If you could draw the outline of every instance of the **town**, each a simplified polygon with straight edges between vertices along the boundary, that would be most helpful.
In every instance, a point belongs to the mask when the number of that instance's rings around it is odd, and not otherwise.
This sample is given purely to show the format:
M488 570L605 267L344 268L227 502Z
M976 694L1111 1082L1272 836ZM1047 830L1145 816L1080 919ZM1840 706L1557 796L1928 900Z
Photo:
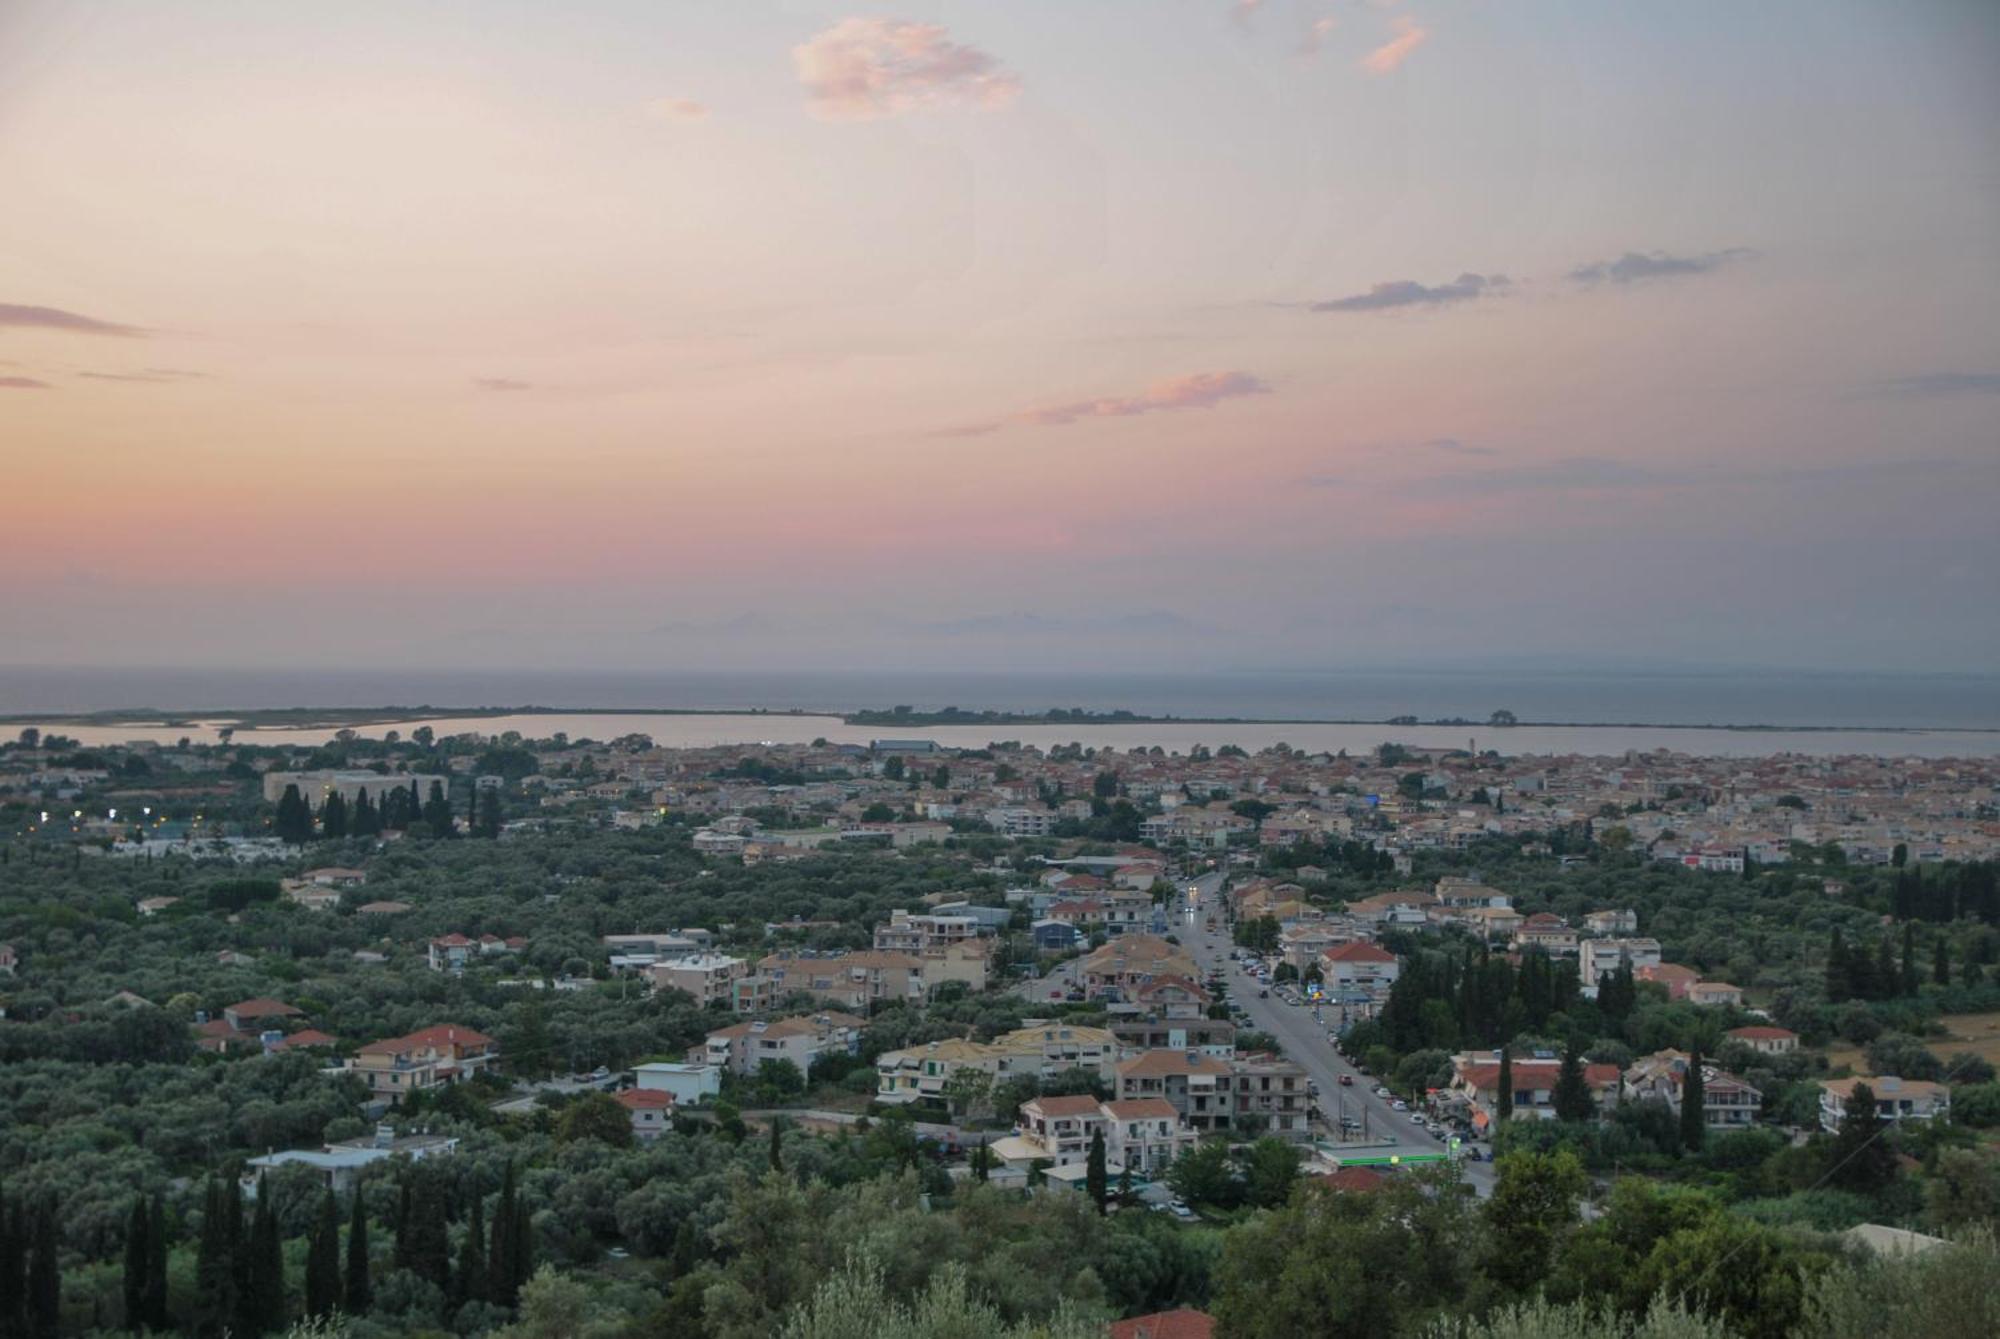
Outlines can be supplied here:
M811 1290L771 1274L783 1257L838 1258L891 1220L943 1245L1013 1323L1071 1319L1115 1334L1282 1333L1301 1307L1354 1316L1451 1312L1469 1289L1567 1277L1641 1315L1662 1287L1700 1287L1705 1313L1790 1334L1809 1284L1878 1259L1929 1259L2000 1205L1999 765L1990 759L1556 757L1385 746L1365 757L1233 749L947 748L919 737L861 745L662 747L633 734L604 741L349 731L318 747L77 742L31 727L0 753L0 1095L8 1112L0 1217L23 1333L80 1333L122 1315L126 1328L275 1334L296 1315L343 1315L356 1333L499 1329L561 1304L619 1323L749 1335L795 1319ZM1281 1273L1322 1195L1355 1204L1335 1217L1350 1251L1416 1213L1437 1216L1450 1259L1424 1295L1376 1279L1288 1294ZM1786 1308L1706 1274L1716 1242L1793 1283Z

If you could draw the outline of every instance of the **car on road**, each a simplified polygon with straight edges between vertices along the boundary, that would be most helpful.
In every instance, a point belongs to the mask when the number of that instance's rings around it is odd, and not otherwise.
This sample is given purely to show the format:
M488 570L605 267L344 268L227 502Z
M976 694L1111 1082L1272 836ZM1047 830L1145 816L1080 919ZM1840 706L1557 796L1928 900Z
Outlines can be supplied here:
M1270 992L1268 988L1258 990L1258 996L1260 999L1269 998Z
M1353 1086L1353 1077L1351 1074L1341 1073L1338 1079L1340 1086L1349 1087Z
M1406 1102L1400 1099L1395 1099L1391 1101L1391 1109L1395 1111L1402 1112L1407 1111L1408 1107Z

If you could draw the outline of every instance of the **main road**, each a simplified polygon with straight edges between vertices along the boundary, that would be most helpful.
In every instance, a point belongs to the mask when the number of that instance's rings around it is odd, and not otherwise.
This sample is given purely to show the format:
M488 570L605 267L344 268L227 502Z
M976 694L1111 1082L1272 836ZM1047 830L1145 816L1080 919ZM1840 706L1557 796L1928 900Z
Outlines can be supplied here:
M1443 1153L1447 1145L1373 1092L1373 1083L1336 1051L1328 1039L1329 1025L1317 1019L1312 1004L1288 1005L1274 994L1259 999L1260 983L1232 959L1226 912L1221 903L1222 874L1215 873L1182 883L1176 917L1177 935L1191 950L1203 972L1220 967L1232 1001L1251 1018L1254 1028L1276 1037L1286 1057L1300 1064L1319 1088L1317 1104L1326 1122L1337 1133L1342 1115L1361 1121L1361 1130L1350 1140L1355 1156L1381 1157ZM1491 1193L1493 1178L1491 1163L1460 1160L1461 1172L1481 1197ZM1205 926L1212 913L1217 927L1212 933Z

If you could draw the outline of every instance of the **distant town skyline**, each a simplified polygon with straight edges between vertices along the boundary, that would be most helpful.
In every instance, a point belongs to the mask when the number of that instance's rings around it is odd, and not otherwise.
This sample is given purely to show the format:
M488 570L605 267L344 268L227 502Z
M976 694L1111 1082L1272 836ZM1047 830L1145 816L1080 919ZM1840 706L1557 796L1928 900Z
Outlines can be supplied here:
M1971 671L2000 655L2000 7L1974 0L1506 6L1467 0L1022 0L862 9L817 1L478 7L16 0L0 9L0 565L0 664L1163 670L1523 661Z

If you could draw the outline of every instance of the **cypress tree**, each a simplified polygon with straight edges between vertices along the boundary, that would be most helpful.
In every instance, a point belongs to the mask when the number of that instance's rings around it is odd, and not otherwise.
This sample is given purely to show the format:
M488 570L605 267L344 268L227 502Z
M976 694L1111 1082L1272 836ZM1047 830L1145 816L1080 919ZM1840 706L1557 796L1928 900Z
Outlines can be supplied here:
M1941 933L1934 943L1932 976L1935 984L1945 986L1950 984L1951 972L1947 939Z
M355 1186L346 1253L346 1269L343 1298L344 1308L349 1315L360 1316L368 1312L373 1301L369 1273L368 1221L361 1187Z
M1914 924L1906 921L1903 931L1900 980L1900 995L1915 996L1920 989L1920 976L1917 964L1914 940Z
M24 1243L17 1208L5 1200L4 1188L0 1188L0 1334L11 1336L21 1334L25 1326Z
M202 1226L197 1259L195 1312L192 1318L191 1332L199 1336L218 1336L231 1324L236 1307L235 1267L231 1253L232 1237L224 1221L228 1205L222 1186L212 1179L206 1187Z
M300 793L296 784L288 784L278 804L274 825L276 835L283 841L295 844L301 844L311 839L313 823L310 807Z
M501 812L498 790L489 789L479 793L479 811L477 825L478 835L491 839L499 836L501 825Z
M32 1339L56 1339L60 1325L60 1268L56 1211L52 1199L44 1199L37 1209L34 1218L32 1250L27 1270L27 1300L28 1332Z
M517 1302L520 1289L532 1276L534 1271L534 1247L529 1208L524 1198L517 1194L514 1211L515 1221L510 1233L510 1247L512 1258L509 1268L512 1290L506 1304L512 1306Z
M1704 1081L1701 1055L1697 1051L1689 1060L1687 1070L1682 1080L1680 1117L1681 1141L1688 1152L1699 1152L1704 1145L1706 1125Z
M338 1241L339 1221L337 1205L332 1191L329 1187L323 1195L316 1220L308 1241L304 1286L305 1290L304 1303L306 1317L323 1317L338 1309L340 1302L339 1251Z
M1595 1115L1595 1105L1589 1089L1581 1060L1575 1047L1572 1043L1564 1050L1554 1095L1554 1109L1558 1120L1575 1122L1588 1121Z
M1845 941L1839 929L1831 931L1825 973L1825 992L1830 1003L1841 1003L1850 998L1853 992L1853 971Z
M512 1238L516 1223L516 1208L517 1196L514 1166L510 1161L505 1170L502 1188L492 1223L488 1255L489 1281L488 1300L502 1306L511 1306L517 1285L510 1275L515 1255Z
M393 1227L392 1267L397 1270L405 1270L411 1267L412 1210L412 1192L408 1177L400 1181L395 1221Z
M432 781L429 798L422 807L422 818L428 824L432 837L443 838L451 836L455 830L455 817L441 781Z
M152 1256L148 1235L150 1226L145 1198L141 1196L135 1199L128 1220L124 1249L123 1283L124 1322L127 1329L138 1331L147 1324L146 1300Z
M320 817L322 833L327 839L341 839L348 835L349 825L347 803L337 789L323 805Z
M1883 1138L1884 1123L1877 1108L1877 1097L1867 1083L1856 1082L1844 1106L1843 1117L1835 1136L1829 1159L1828 1179L1837 1187L1865 1195L1875 1195L1888 1187L1897 1174L1895 1154Z
M782 1153L781 1130L781 1118L775 1116L771 1119L768 1158L770 1169L776 1171L782 1171L784 1167Z
M357 837L365 837L377 834L380 829L379 814L370 798L366 787L357 788L356 798L348 823L350 834Z
M1507 1046L1501 1048L1499 1073L1497 1078L1498 1090L1496 1104L1497 1120L1503 1124L1512 1119L1514 1107L1514 1085L1511 1052Z
M168 1237L163 1198L156 1192L150 1202L148 1235L149 1259L144 1306L145 1323L155 1329L164 1331L173 1328L168 1311Z
M457 1299L460 1303L476 1300L484 1300L489 1279L484 1240L483 1198L475 1192L472 1197L467 1229L462 1241L456 1275Z
M282 1248L275 1215L260 1177L252 1228L246 1253L249 1264L246 1290L246 1334L272 1333L283 1329L286 1323L287 1303Z
M410 1258L409 1268L420 1277L427 1279L448 1295L450 1291L450 1251L446 1209L441 1189L433 1176L419 1175L413 1192Z
M1086 1176L1086 1189L1101 1215L1107 1213L1109 1192L1106 1145L1102 1125L1094 1129L1087 1157Z

